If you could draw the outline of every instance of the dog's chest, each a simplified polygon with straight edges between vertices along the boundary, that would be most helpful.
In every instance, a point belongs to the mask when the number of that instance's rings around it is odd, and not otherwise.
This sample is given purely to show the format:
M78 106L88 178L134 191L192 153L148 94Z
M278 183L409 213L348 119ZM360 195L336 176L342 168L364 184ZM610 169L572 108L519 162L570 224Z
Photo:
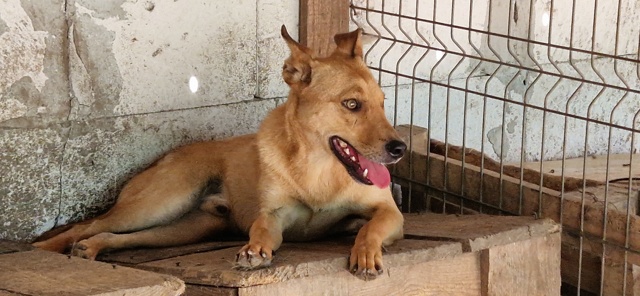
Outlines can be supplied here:
M327 234L328 231L336 226L336 224L349 215L357 213L357 209L346 204L341 204L321 206L311 206L300 203L293 208L290 217L292 220L290 225L284 232L284 236L285 240L308 240L317 238Z

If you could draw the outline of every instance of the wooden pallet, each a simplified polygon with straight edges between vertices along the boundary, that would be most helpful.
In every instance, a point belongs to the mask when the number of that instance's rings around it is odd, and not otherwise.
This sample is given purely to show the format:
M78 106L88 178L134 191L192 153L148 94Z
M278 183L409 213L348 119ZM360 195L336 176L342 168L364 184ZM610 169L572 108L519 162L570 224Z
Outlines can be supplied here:
M117 291L140 295L129 291L135 287L171 287L178 277L187 284L185 295L414 295L418 294L439 295L560 295L560 227L550 220L527 217L493 216L480 215L464 216L431 214L425 215L408 215L404 217L406 238L388 247L384 255L385 273L375 280L363 281L347 271L347 259L354 237L342 237L314 243L285 243L278 252L273 267L252 271L240 271L232 268L234 258L242 242L212 242L172 248L125 250L104 255L100 258L111 263L94 262L41 251L21 250L10 254L0 255L0 291L25 295L67 294L74 295L84 294L89 295ZM164 295L159 292L148 290L149 295Z
M183 281L175 277L101 262L97 262L39 250L33 250L30 246L6 241L0 241L0 295L99 295L103 296L112 295L160 295L181 295L185 289L185 285Z
M590 170L584 175L580 172L583 159L565 161L565 172L571 186L565 186L565 193L561 192L561 163L556 161L543 164L542 176L540 176L540 163L523 165L530 177L528 181L520 181L520 167L515 164L505 164L501 176L499 167L495 167L496 162L474 151L467 150L465 162L461 162L462 148L451 145L448 155L454 159L439 154L443 145L438 142L437 154L432 151L433 141L428 141L428 131L420 127L399 126L398 130L405 138L412 137L411 154L403 158L394 168L394 173L401 185L411 188L413 209L424 208L448 212L476 213L480 211L487 213L497 213L493 208L500 208L506 212L547 217L563 225L562 252L562 269L563 281L573 285L578 285L578 265L582 258L580 285L583 290L598 294L602 288L605 295L621 295L624 284L627 295L640 295L640 218L636 214L638 202L635 196L629 199L629 189L638 190L637 184L627 184L611 183L605 186L606 156L587 159ZM610 157L609 162L609 178L629 176L629 155ZM430 192L430 187L465 197L466 201L454 198L422 198ZM583 176L590 180L585 191L580 180ZM632 174L640 174L637 169L640 165L634 162ZM483 170L477 164L481 158L486 158ZM603 245L602 241L605 231L607 243ZM632 214L627 221L627 209ZM544 186L538 185L541 178ZM630 248L625 252L624 245ZM605 188L607 191L605 207ZM413 183L406 180L418 181Z

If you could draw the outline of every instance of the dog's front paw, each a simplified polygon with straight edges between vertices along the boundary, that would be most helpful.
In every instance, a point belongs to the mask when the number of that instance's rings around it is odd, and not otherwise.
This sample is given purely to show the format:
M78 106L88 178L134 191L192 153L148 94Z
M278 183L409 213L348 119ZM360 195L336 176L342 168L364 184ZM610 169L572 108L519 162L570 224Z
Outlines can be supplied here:
M364 280L374 279L379 275L383 274L382 253L382 248L380 245L376 245L369 243L357 243L352 248L349 260L350 265L349 266L351 273Z
M73 245L72 249L71 250L71 255L74 256L84 258L84 259L95 260L96 257L99 251L98 249L94 247L89 243L88 244L87 240L83 240Z
M78 242L73 245L71 251L71 255L84 258L86 259L95 260L96 256L107 246L108 246L110 241L114 239L117 235L110 233L100 233L89 238L82 240Z
M237 254L236 257L235 267L239 269L245 269L247 270L260 268L270 266L275 253L270 249L262 246L258 244L248 244L243 247L240 250Z

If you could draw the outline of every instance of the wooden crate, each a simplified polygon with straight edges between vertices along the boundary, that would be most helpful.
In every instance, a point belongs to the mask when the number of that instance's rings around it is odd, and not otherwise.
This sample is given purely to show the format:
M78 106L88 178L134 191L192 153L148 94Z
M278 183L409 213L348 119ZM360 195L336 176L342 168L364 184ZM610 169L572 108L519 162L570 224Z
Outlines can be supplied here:
M397 129L407 140L411 134L412 145L410 155L405 156L394 168L394 174L403 186L412 188L412 205L442 209L446 212L474 213L481 210L486 213L497 213L494 208L499 208L506 212L530 216L546 217L562 224L563 231L562 244L562 281L578 286L578 270L580 269L580 285L583 290L599 294L602 288L604 295L622 295L624 288L627 295L640 295L640 218L636 215L638 204L637 197L629 200L628 189L635 184L604 184L602 164L604 157L588 159L589 171L584 176L591 180L583 195L582 186L575 186L575 179L564 184L571 184L575 189L562 193L558 180L561 169L558 162L543 163L543 188L533 181L540 180L539 175L527 181L520 182L518 168L513 164L504 164L502 176L499 169L485 165L492 160L485 160L484 170L477 165L483 156L467 154L464 164L460 154L450 153L448 158L432 151L433 141L428 141L428 131L420 127L401 126ZM628 164L629 156L613 156L610 160L610 179L624 176L623 169L629 174ZM565 161L565 172L567 177L580 178L582 159ZM466 201L455 197L426 199L422 197L430 192L430 187L464 197ZM523 165L525 169L539 173L540 163ZM640 174L639 163L632 174ZM606 243L602 244L606 226ZM605 187L608 191L605 207ZM627 221L627 209L632 214ZM420 184L410 184L410 179ZM516 177L505 175L507 171ZM452 148L462 151L457 145ZM625 250L624 245L630 246Z
M441 295L560 295L560 227L550 220L527 217L490 216L482 215L464 216L431 214L425 215L409 215L405 216L405 238L388 247L384 255L385 273L376 280L364 281L353 276L347 271L347 259L354 237L342 237L320 242L304 243L285 243L278 252L273 267L252 271L233 270L232 265L236 253L243 242L216 242L164 249L122 251L105 255L99 258L113 263L176 276L187 282L186 295L412 295L420 294Z
M285 243L278 252L273 267L252 271L240 271L232 268L236 252L244 242L211 242L172 248L126 250L102 255L99 259L110 263L95 262L42 251L22 250L0 256L0 290L23 295L41 295L52 294L87 295L116 292L129 295L170 295L163 290L150 290L164 288L174 292L179 290L181 282L176 277L187 283L185 295L458 295L560 295L560 226L550 220L527 217L475 215L464 216L431 214L423 215L406 214L405 219L405 237L387 248L384 255L385 272L375 280L363 281L347 271L347 259L354 237L341 237L319 242L305 243Z

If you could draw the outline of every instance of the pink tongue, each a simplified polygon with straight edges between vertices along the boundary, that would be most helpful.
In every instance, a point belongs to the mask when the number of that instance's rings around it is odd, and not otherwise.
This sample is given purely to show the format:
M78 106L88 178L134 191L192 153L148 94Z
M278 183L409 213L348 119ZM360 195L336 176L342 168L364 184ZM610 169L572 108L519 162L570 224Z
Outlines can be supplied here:
M388 170L384 165L370 161L365 157L361 155L358 155L359 164L363 170L366 169L368 170L367 178L375 185L380 188L385 188L389 186L390 180L390 174Z

